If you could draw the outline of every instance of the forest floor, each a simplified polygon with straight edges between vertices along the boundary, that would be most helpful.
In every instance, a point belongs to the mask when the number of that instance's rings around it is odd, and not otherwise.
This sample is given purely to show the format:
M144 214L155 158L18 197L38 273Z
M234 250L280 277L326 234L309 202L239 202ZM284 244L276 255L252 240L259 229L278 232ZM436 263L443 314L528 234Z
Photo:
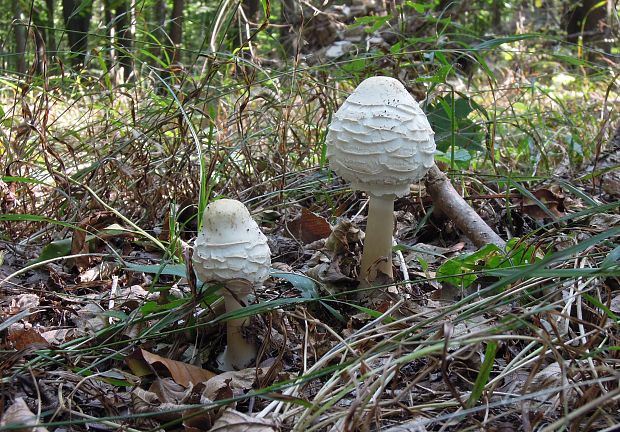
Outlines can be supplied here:
M92 71L80 77L79 86L67 89L59 76L3 95L5 152L0 183L0 267L2 428L17 430L154 430L309 431L616 430L620 421L620 213L620 129L614 130L618 94L610 85L566 64L561 74L528 63L523 51L520 58L494 69L495 87L483 79L460 78L437 88L424 106L436 133L439 163L468 202L508 244L506 251L490 245L477 249L446 217L435 212L422 184L412 186L412 194L396 201L393 263L396 281L371 290L357 286L368 198L332 175L324 155L325 131L330 118L357 80L327 76L329 66L302 68L248 82L248 71L232 60L208 66L225 78L218 82L173 81L176 98L154 91L148 81L113 90ZM270 242L273 273L242 312L252 322L248 336L260 347L257 362L246 370L220 372L215 359L225 346L226 321L240 314L226 314L216 286L198 286L189 263L200 207L219 196L244 201ZM353 69L358 66L339 43L321 51ZM386 57L370 59L385 74ZM409 90L424 97L424 79Z

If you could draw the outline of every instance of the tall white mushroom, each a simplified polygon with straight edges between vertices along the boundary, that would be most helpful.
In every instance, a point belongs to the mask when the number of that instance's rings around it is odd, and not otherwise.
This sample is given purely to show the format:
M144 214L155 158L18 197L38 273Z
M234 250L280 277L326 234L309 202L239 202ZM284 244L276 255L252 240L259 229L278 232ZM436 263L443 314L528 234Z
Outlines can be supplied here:
M398 80L389 77L379 76L365 79L345 101L334 116L327 135L327 153L331 169L350 183L353 189L365 191L370 197L365 241L361 264L360 279L361 284L372 284L379 270L392 279L392 245L394 200L409 193L411 183L419 181L434 164L435 144L431 127L425 115L415 100Z
M193 266L196 274L201 281L222 283L224 287L220 291L225 301L226 312L237 311L245 305L254 287L261 285L268 276L271 262L267 239L251 216L244 204L236 200L220 199L209 204L205 209L203 219L203 226L195 242L193 257ZM218 363L221 370L237 370L248 366L256 357L257 349L254 343L245 339L243 335L243 329L247 319L241 318L227 321L227 348L218 358Z

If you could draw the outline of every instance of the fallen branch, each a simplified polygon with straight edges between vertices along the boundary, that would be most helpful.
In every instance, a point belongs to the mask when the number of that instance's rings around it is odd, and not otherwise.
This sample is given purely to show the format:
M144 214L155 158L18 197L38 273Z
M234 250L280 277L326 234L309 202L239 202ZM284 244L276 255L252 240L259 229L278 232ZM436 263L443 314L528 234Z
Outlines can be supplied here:
M489 244L494 244L501 248L505 248L506 242L494 232L453 187L448 177L435 165L428 172L425 178L425 183L428 194L431 196L434 206L440 211L450 218L459 229L473 242L476 247L480 247Z

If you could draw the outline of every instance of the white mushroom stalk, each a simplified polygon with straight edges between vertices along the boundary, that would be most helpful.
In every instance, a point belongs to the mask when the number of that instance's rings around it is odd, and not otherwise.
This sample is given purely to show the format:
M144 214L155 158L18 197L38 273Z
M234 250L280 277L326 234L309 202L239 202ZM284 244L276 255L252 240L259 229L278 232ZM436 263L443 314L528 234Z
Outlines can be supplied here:
M227 313L239 310L248 302L248 297L256 287L261 285L268 276L271 262L267 239L251 216L244 204L235 200L221 199L209 204L204 211L203 226L196 240L192 259L195 273L202 282L217 282L225 285L219 292L224 298ZM254 342L245 338L247 318L227 320L227 348L218 358L219 369L229 371L245 368L256 358L257 348Z
M435 144L431 127L423 111L401 83L396 79L381 76L365 79L345 101L335 114L327 135L327 154L332 170L350 183L353 189L367 192L370 198L366 231L360 274L361 285L373 284L379 272L393 280L392 261L392 245L394 200L409 193L411 183L419 181L434 164Z

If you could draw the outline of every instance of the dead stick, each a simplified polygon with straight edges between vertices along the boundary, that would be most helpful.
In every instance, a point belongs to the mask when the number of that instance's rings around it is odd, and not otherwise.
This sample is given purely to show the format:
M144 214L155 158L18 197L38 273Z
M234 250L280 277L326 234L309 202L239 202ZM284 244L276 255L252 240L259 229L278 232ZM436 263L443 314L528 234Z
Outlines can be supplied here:
M487 244L494 244L501 248L505 248L506 242L494 232L453 187L448 177L435 165L426 174L425 181L426 189L432 200L435 207L449 217L460 230L473 242L476 247L481 247Z

